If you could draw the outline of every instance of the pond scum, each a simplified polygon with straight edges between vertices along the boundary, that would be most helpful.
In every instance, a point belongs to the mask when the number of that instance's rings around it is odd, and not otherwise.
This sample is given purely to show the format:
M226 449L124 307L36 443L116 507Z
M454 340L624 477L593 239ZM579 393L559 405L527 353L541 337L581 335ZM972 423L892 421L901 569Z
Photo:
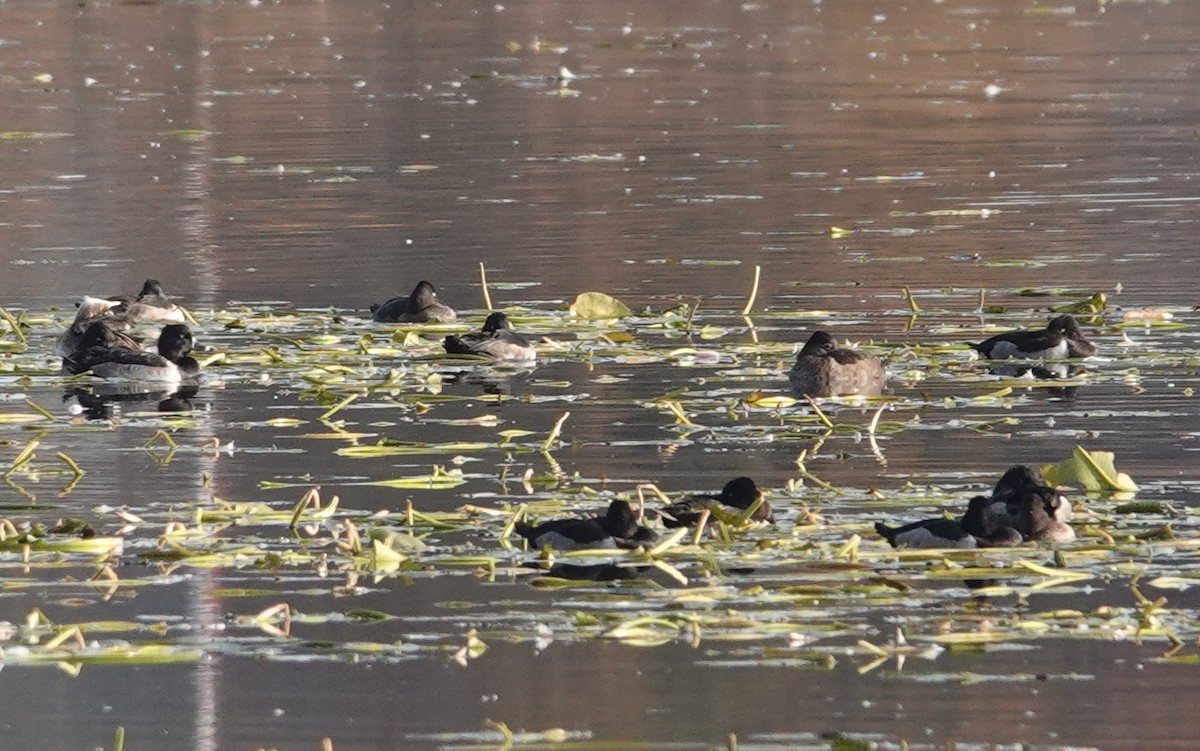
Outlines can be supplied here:
M0 630L0 662L5 666L51 665L73 676L91 666L192 662L213 651L276 660L378 661L441 660L466 667L487 657L488 643L620 642L632 649L675 643L694 646L699 663L715 667L763 664L825 671L849 663L855 671L928 681L1033 680L1033 676L988 674L988 653L997 649L1035 649L1046 640L1126 641L1142 645L1154 661L1200 663L1200 613L1171 604L1171 594L1200 583L1200 543L1194 512L1162 484L1144 481L1136 492L1107 457L1064 437L1059 480L1077 505L1075 543L972 550L893 550L870 530L874 521L960 513L971 490L911 481L896 489L834 487L809 469L813 457L853 444L886 461L886 451L912 430L1005 431L1020 423L1009 407L1045 398L1046 391L1107 381L1136 384L1134 354L1119 347L1127 327L1153 334L1188 328L1163 311L1106 312L1103 296L1060 290L1026 310L978 309L992 328L1044 325L1049 309L1080 313L1104 356L1066 380L1030 381L991 376L966 346L979 330L961 326L965 289L938 295L904 290L890 316L907 319L914 341L862 341L861 348L886 358L893 389L879 398L806 400L786 391L797 331L830 324L835 315L822 311L767 312L702 310L692 305L634 313L605 295L583 295L572 310L504 309L516 329L535 341L541 361L621 362L625 371L671 364L703 369L702 381L683 369L678 388L637 403L662 430L659 451L699 441L786 453L797 469L793 481L765 492L775 511L775 526L745 525L745 515L716 513L702 529L661 530L658 543L638 549L558 552L526 550L513 529L517 520L596 515L615 497L652 511L670 500L655 487L621 480L618 467L602 481L565 474L555 455L572 450L571 423L595 399L564 384L543 384L543 394L445 394L446 380L466 373L501 380L515 370L442 353L445 334L477 329L488 310L462 312L456 325L371 324L360 311L291 311L251 306L195 313L204 369L200 389L253 384L277 390L293 414L260 422L228 423L229 432L264 426L329 449L340 466L386 457L408 457L427 469L378 479L320 482L272 475L268 456L260 488L287 503L252 498L162 499L136 507L97 507L90 521L63 518L46 492L69 497L82 477L106 469L79 462L57 448L64 433L105 431L123 420L143 433L142 451L161 465L187 453L215 458L235 448L225 436L205 437L193 412L126 411L94 420L19 396L33 388L93 390L96 378L61 376L49 351L71 317L66 311L0 311L1 477L21 498L0 522L4 588L109 600L133 589L171 585L201 569L241 572L236 585L215 592L232 608L223 627L200 638L183 618L53 623L39 608ZM484 616L437 612L405 624L405 615L354 606L353 596L385 580L467 576L485 582L521 580L556 597L509 601ZM462 429L459 441L434 443L388 438L355 418L397 408L417 422L438 420L443 405L464 400L483 412L447 423ZM589 748L586 730L515 735L498 723L475 734L425 738L458 747L574 742ZM422 503L423 491L501 482L509 494L477 493L449 512ZM372 513L342 503L360 484L401 490L399 507ZM977 655L977 672L906 673L905 661L935 661L947 651ZM1112 601L1089 610L1039 608L1039 597L1101 591ZM519 411L527 404L561 405L560 416L548 432L522 429ZM314 613L289 602L289 594L318 589L338 608ZM858 740L788 738L785 747L860 748ZM337 626L341 641L305 638L314 624ZM391 621L405 638L376 640L377 625ZM701 478L716 491L728 477ZM1039 679L1088 680L1072 673ZM932 307L949 299L959 313ZM487 409L504 403L504 419Z

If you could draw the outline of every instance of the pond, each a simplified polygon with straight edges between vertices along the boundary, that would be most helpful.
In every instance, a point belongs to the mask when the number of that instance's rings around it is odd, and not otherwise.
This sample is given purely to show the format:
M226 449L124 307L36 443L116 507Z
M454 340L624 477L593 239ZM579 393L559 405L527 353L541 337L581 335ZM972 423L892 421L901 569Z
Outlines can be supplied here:
M0 517L0 690L8 746L33 748L290 749L641 748L1191 748L1200 728L1192 710L1200 634L1198 485L1196 254L1200 8L1184 2L659 3L111 2L67 4L38 1L0 5L0 233ZM871 527L958 513L1013 465L1067 461L1081 446L1136 481L1136 493L1067 491L1075 504L1075 542L956 552L892 550ZM191 314L204 368L198 390L178 397L61 374L53 348L83 295L131 294L153 277ZM718 522L647 549L547 559L511 533L514 521L598 514L616 497L648 508L744 474L765 489L777 523L745 527ZM967 346L1008 329L1042 327L1058 311L1073 311L1101 352L1065 379L1030 380L994 374ZM787 374L801 344L818 328L885 358L890 384L881 398L804 400L789 391ZM446 358L441 339L479 327L494 306L538 345L537 366ZM460 314L456 324L375 324L368 309L424 279ZM630 307L629 315L588 319L567 308L583 292L604 292Z

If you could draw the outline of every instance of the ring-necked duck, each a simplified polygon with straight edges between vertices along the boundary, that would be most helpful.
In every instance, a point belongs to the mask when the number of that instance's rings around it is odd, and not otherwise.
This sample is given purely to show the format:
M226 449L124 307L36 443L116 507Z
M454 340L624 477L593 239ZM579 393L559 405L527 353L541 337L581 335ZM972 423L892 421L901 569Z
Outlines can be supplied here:
M144 381L173 382L196 376L199 372L199 363L190 356L193 345L193 336L186 325L176 324L165 326L160 334L157 344L157 353L111 346L108 342L108 329L101 323L93 324L85 335L85 343L92 343L74 366L80 369L73 372L84 372L88 370L102 378Z
M991 513L992 498L984 496L975 496L969 501L967 510L959 521L963 529L977 540L980 547L1002 547L1019 545L1027 539L1019 530Z
M460 335L448 335L443 342L445 352L453 354L466 354L484 356L498 360L531 361L536 360L537 352L526 338L511 330L511 326L505 312L493 312L486 319L480 332Z
M1030 539L1034 539L1034 531L1027 522L1021 520L1021 510L1026 498L1038 498L1053 521L1065 525L1075 516L1069 499L1048 485L1040 474L1022 463L1008 469L992 490L988 514L996 518L997 522L1014 528ZM1067 534L1056 528L1056 534Z
M875 530L895 548L953 548L966 549L984 547L1020 545L1024 537L1014 528L1000 524L988 512L990 498L977 496L970 500L967 510L960 520L943 518L923 520L898 527L890 527L880 521L875 523Z
M832 336L826 331L815 331L799 353L796 362L788 374L793 391L815 398L852 395L877 396L882 392L886 379L886 373L881 362L877 357L851 349L838 348Z
M625 500L614 500L610 504L604 516L583 519L577 518L552 520L536 525L520 522L514 526L514 530L536 548L549 546L557 550L630 548L651 543L657 538L652 531L638 524L636 514Z
M1028 529L1027 539L1036 541L1067 542L1076 540L1076 533L1070 525L1054 518L1053 490L1048 495L1043 493L1034 494L1024 497L1018 519L1018 529Z
M673 528L692 526L698 523L704 511L723 505L736 512L744 511L752 506L763 495L754 480L748 477L739 477L727 482L719 495L700 495L691 497L666 506L660 512L664 527ZM769 503L764 499L750 517L750 521L774 523L773 511Z
M435 288L430 282L421 280L409 296L392 298L384 303L370 306L373 317L376 322L444 323L456 321L457 316L454 310L438 301Z
M1085 336L1072 316L1063 314L1050 320L1045 329L1032 331L1020 330L1003 333L971 346L987 359L1043 359L1052 360L1089 357L1097 354L1097 348Z
M940 518L916 521L899 527L891 527L881 522L876 522L874 526L876 532L895 548L961 548L965 549L978 547L978 542L975 537L965 531L958 521L946 518Z
M1066 497L1050 487L1038 473L1023 464L1009 468L997 483L989 501L988 514L1000 524L1013 527L1029 540L1069 541L1075 538L1074 530L1067 524L1073 517L1072 505Z

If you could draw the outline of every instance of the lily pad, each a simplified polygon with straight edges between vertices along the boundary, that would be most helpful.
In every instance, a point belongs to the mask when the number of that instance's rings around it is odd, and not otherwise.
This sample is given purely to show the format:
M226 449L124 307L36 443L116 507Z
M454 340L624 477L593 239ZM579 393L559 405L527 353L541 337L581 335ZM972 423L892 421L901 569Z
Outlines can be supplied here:
M1080 446L1076 446L1071 457L1057 464L1043 467L1042 471L1047 480L1054 485L1072 485L1081 487L1088 491L1111 492L1137 492L1138 486L1128 475L1117 471L1114 466L1115 456L1112 452L1089 452Z
M631 310L624 304L612 296L599 292L586 292L579 295L569 307L569 312L575 317L587 319L614 319L631 315Z

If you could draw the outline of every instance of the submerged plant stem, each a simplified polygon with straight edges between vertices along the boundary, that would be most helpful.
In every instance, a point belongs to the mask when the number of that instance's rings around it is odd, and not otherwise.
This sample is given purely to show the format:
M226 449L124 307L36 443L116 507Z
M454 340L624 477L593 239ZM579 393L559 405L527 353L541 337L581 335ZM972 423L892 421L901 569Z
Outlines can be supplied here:
M31 400L26 399L25 404L39 414L51 421L56 421L59 419L48 411L38 405Z
M756 264L755 268L752 288L747 302L741 313L744 316L748 316L755 302L760 281L761 271L761 266Z
M326 420L353 402L358 399L359 394L352 394L334 405L328 410L320 415L318 419L321 420Z
M813 409L814 413L825 427L832 429L836 426L833 423L825 414L811 396L805 394L805 398Z
M22 345L27 344L27 339L19 324L6 309L0 306L0 316L10 328Z
M56 456L62 461L67 464L74 473L77 478L82 477L85 473L71 457L64 452L56 452Z
M547 451L554 442L559 437L563 425L570 415L568 410L557 420L546 440L541 446L542 451Z
M484 302L485 309L491 311L493 308L489 292L487 281L486 271L484 263L480 261L479 266L482 291Z

